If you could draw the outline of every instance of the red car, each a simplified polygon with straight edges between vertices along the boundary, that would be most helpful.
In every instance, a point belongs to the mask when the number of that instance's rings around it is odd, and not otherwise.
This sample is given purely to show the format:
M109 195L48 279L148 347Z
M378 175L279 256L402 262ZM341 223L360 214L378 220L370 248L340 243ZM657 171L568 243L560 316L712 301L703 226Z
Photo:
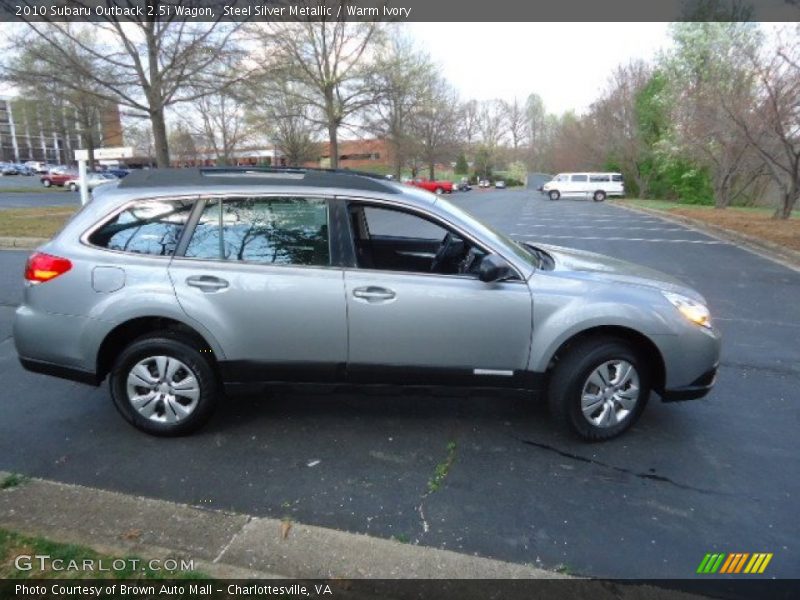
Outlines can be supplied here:
M76 179L78 176L77 172L69 171L52 171L41 176L40 181L45 187L58 186L64 186L68 181Z
M410 181L409 184L413 186L418 187L437 194L448 193L453 193L453 184L451 181L437 180L431 180L419 178Z

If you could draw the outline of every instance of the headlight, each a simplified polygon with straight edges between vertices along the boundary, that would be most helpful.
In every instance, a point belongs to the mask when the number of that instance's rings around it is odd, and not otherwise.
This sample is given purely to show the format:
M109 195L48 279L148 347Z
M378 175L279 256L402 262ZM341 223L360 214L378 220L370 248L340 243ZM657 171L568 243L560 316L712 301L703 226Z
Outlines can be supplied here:
M706 306L701 303L682 295L669 292L661 291L665 298L688 320L696 324L709 329L711 328L710 312Z

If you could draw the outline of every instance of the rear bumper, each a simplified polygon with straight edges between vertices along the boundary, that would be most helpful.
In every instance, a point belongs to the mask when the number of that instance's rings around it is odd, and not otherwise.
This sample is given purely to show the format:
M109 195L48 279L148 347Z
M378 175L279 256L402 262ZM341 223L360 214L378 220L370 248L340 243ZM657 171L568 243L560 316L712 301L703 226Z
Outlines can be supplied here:
M659 393L664 402L672 402L699 399L707 395L711 390L715 384L719 365L715 365L714 367L699 377L688 386L661 390Z
M81 370L73 367L69 367L43 361L19 357L21 365L27 370L36 373L48 375L95 386L98 386L101 382L95 373Z

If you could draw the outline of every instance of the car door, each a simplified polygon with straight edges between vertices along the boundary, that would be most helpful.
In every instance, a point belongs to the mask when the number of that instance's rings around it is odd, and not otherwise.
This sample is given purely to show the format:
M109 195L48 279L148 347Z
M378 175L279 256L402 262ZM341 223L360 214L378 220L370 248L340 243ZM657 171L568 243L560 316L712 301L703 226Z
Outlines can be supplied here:
M521 280L486 284L473 275L431 272L432 263L446 233L477 252L485 255L489 250L474 243L468 236L438 220L430 220L412 211L394 209L384 205L359 202L350 206L350 226L356 264L345 270L349 341L347 372L352 380L364 382L521 386L524 380L531 336L532 298L527 284ZM363 245L365 241L368 248L379 247L380 252L368 257ZM392 239L396 242L394 256L389 258ZM404 265L397 262L405 255L410 255Z
M180 305L189 317L201 323L214 335L224 351L223 376L228 382L245 383L263 381L332 381L342 375L347 351L346 311L342 269L332 266L329 233L329 202L323 198L290 197L210 198L202 208L193 231L170 264L169 271Z
M588 192L588 174L574 174L569 178L571 179L570 186L570 195L575 196L585 196Z

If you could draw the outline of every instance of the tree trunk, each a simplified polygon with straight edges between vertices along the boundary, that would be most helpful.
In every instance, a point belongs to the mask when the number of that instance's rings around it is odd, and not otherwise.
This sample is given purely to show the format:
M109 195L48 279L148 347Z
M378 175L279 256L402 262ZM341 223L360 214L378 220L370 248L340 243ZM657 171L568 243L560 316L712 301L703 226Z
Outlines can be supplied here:
M435 180L435 167L434 162L430 162L428 165L429 175L429 179L431 180Z
M84 135L84 143L87 150L88 159L87 162L87 166L90 172L93 172L95 168L95 148L94 137L91 131Z
M158 168L168 168L170 165L166 123L165 122L163 107L162 109L151 109L150 113L150 117L152 128L156 162Z
M335 169L339 168L338 133L338 127L336 123L329 121L328 127L330 148L330 168Z
M795 204L800 194L800 190L795 189L783 194L783 198L781 204L776 209L773 215L773 219L789 219Z

